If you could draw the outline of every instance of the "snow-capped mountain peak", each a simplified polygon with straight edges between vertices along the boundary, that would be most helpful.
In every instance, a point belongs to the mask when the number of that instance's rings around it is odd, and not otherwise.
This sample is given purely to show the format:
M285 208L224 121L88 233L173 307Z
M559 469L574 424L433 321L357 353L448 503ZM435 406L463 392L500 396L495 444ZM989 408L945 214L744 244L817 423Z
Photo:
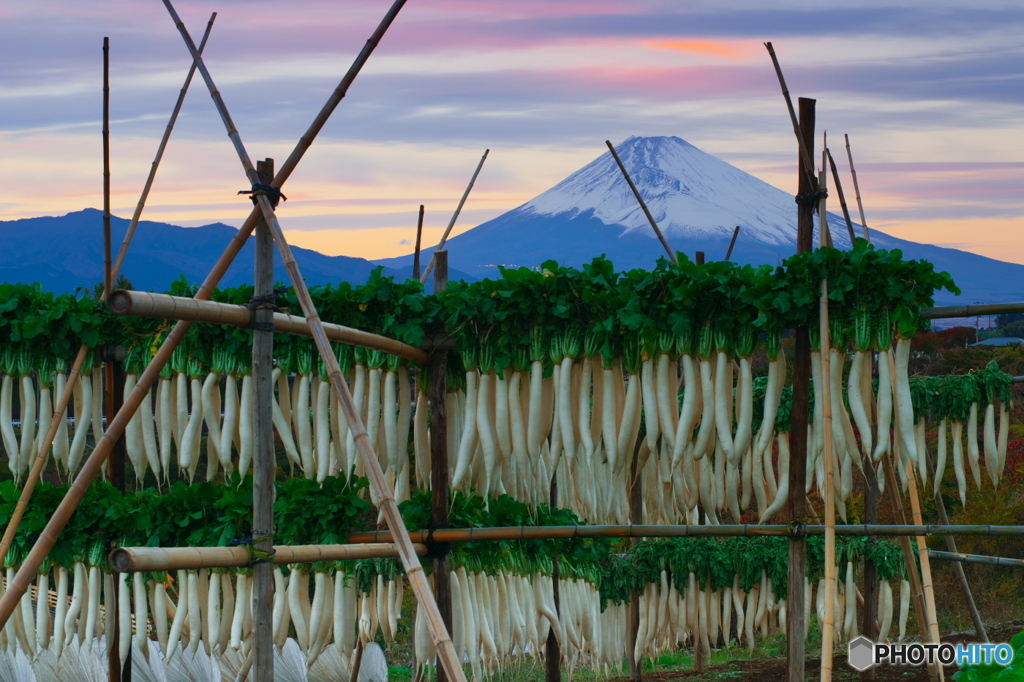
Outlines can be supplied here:
M769 244L792 244L796 238L787 227L794 223L796 210L793 198L776 188L705 152L678 137L641 137L633 136L616 146L616 150L662 231L669 238L729 238L737 224L743 226L744 236ZM525 215L552 216L568 213L581 214L593 210L593 217L606 224L624 227L623 235L634 231L654 237L647 219L609 151L519 208ZM844 241L838 233L833 239Z

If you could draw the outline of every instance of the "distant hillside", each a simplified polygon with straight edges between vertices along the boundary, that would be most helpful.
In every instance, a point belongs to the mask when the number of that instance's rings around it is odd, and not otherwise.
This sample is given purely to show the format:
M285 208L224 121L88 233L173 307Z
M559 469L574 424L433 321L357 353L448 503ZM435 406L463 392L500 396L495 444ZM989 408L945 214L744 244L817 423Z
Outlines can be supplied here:
M60 293L90 286L103 280L103 213L95 209L87 209L56 217L42 217L0 222L0 282L38 282L47 290ZM195 228L186 228L160 222L140 221L124 264L123 272L138 290L164 291L183 273L190 282L202 282L237 230L225 224L217 223ZM328 256L309 249L291 247L308 286L340 282L363 283L376 265L364 259L342 256ZM223 288L253 282L254 242L250 238L220 283ZM129 224L127 219L112 217L112 249L115 256ZM289 280L284 268L275 252L275 278L279 281ZM399 274L386 268L387 275Z

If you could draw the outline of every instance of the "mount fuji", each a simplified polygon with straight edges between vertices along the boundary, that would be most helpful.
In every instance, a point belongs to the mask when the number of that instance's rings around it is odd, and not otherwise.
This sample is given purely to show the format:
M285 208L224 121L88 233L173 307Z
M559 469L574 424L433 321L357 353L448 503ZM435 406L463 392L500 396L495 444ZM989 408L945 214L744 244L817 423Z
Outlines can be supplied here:
M708 259L723 258L736 225L742 226L731 259L740 264L776 264L796 251L796 206L792 196L676 137L633 137L615 147L671 248L692 255L697 251L705 252ZM536 266L551 258L566 266L578 266L605 253L618 269L649 268L665 253L610 153L606 152L550 189L522 205L447 241L450 267L481 278L498 276L497 267ZM881 248L902 250L906 258L927 259L939 270L949 271L963 292L959 298L941 291L936 303L1024 301L1024 265L999 261L964 251L912 242L871 230L872 243ZM828 213L828 224L836 248L851 248L843 216ZM376 261L396 270L412 265L412 255ZM854 225L857 236L863 233L861 226ZM819 239L815 220L815 243ZM428 258L433 248L423 250Z

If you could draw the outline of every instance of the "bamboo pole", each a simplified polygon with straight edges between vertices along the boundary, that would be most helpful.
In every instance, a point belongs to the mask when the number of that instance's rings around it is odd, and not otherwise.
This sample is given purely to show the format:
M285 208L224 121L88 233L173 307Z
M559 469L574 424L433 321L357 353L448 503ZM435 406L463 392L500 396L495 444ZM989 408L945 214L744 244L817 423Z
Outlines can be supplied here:
M419 279L420 275L420 263L422 231L424 214L424 205L420 204L419 209L416 236L414 255L413 274L413 279Z
M949 561L958 563L973 563L1000 566L1019 568L1024 568L1024 559L1020 559L970 554L955 552L947 552L929 549L928 554L929 558L941 561ZM987 633L979 633L979 637L988 643Z
M273 543L276 461L272 418L273 400L273 331L267 331L264 326L272 320L273 311L265 306L250 310L254 324L253 341L251 349L253 386L253 503L252 532L254 537L262 538L255 544L257 549L268 554L273 551ZM253 582L254 642L252 652L256 669L255 677L261 680L274 678L273 635L272 617L275 587L272 567L264 562L253 566ZM255 229L254 299L272 299L274 294L273 251L272 237L265 223L262 219ZM269 184L273 179L274 160L269 158L258 163L257 172L262 183Z
M415 542L432 542L445 543L517 540L592 538L697 537L799 537L803 535L824 535L826 526L822 524L786 525L756 524L684 525L625 524L612 525L532 526L462 528L444 528L409 531L410 538ZM905 538L919 536L1024 537L1024 526L909 524L835 524L835 535L844 537L885 536ZM350 533L346 539L349 544L393 542L393 537L389 529Z
M982 642L989 642L983 621L974 601L973 596L962 565L955 563L954 569L961 587L968 610L976 630L977 635ZM947 525L949 522L941 492L936 488L934 492L934 498L940 522ZM946 543L949 555L959 555L955 540L952 536L946 536ZM925 450L922 454L928 458L927 463L929 469L935 470L929 454ZM1024 566L1024 560L1020 563ZM931 550L928 551L931 557Z
M449 222L424 271L420 277L421 283L425 283L435 265L435 254L439 251L444 250L444 246L449 235L472 189L486 159L490 150L486 148L468 184L452 217Z
M871 240L870 233L864 213L856 170L854 165L850 143L848 134L844 134L846 148L855 190L856 199L858 206L861 222L864 232L864 237L870 242Z
M825 151L839 198L840 203L848 231L851 247L856 239L854 230L842 187L840 177L837 170L837 167L829 149L826 147Z
M606 140L606 144L625 179L642 209L657 237L667 253L669 258L674 264L678 265L678 259L666 240L658 225L626 169L610 140Z
M763 43L771 57L791 119L795 136L798 140L800 159L803 165L803 173L812 192L817 190L817 179L814 173L814 166L810 144L801 131L801 124L794 109L788 88L785 81L781 67L771 42Z
M97 444L50 520L37 539L7 591L0 599L0 629L6 624L23 594L27 591L36 572L84 495L110 451L111 439L122 433L129 420L143 400L191 325L190 321L179 321L169 333L146 369L140 377L135 389L126 400L126 408L119 412L108 425L106 432ZM286 182L341 100L406 1L396 0L391 7L329 98L278 172L272 185L279 188ZM240 229L236 233L194 297L200 301L208 299L255 227L260 211L255 206ZM84 359L85 347L81 347L78 362L79 367ZM8 531L14 535L9 522Z
M981 304L958 306L945 306L922 309L921 314L921 319L943 319L961 317L977 317L989 315L1016 313L1024 312L1024 302L1010 302L1012 303Z
M627 665L630 682L640 682L643 678L642 661L637 659L635 653L640 621L640 592L636 589L632 589L630 596L629 610L627 614ZM643 497L643 482L638 470L640 442L639 437L634 447L633 457L630 463L629 513L631 522L637 524L642 523ZM694 651L695 666L698 655L703 656L703 649L695 644ZM633 539L630 544L634 548L638 543L638 539Z
M63 421L84 361L90 349L82 343L68 373L64 390L54 407L52 418L36 458L23 487L17 504L0 541L0 564L4 560L42 472L45 467L53 441ZM111 272L111 281L116 282L147 198L162 156L163 150L169 138L191 77L190 75L182 89L174 111L168 123L155 159L152 164L149 176L125 236L122 242ZM200 49L202 51L209 36L216 14L214 12L207 26ZM107 294L106 290L102 296L105 301Z
M911 586L911 593L915 614L922 631L922 640L927 638L926 610L923 590L915 556L913 552L909 537L901 537L900 542L907 574L907 579ZM899 455L894 449L899 447L899 422L894 417L894 428L893 451L884 455L882 460L890 502L896 518L906 521L906 511L901 497L899 483L896 475L894 462L898 460ZM893 353L891 348L889 352L880 354L880 359L889 363L891 380L895 381ZM938 680L938 672L931 666L928 670L931 680Z
M352 432L373 490L390 528L395 531L401 560L418 602L425 611L425 616L441 662L449 676L455 682L465 679L461 663L435 603L422 567L409 539L405 524L350 394L347 382L342 373L296 262L278 221L268 195L253 193L272 234L301 306L313 333L313 338ZM206 83L246 175L255 187L259 179L219 92L186 28L177 15L170 0L163 1L193 57Z
M207 568L243 568L253 565L251 554L245 546L230 547L185 547L171 548L149 547L118 547L110 553L108 562L112 571L119 573L148 572L158 572ZM295 564L370 558L395 558L400 555L394 543L366 543L362 544L274 546L275 552L269 565ZM426 544L416 543L412 546L416 554L421 556L427 553Z
M836 590L835 512L836 514L832 431L833 427L833 408L831 403L830 374L830 338L827 279L822 279L819 308L821 396L815 396L822 401L823 415L822 427L824 436L824 473L825 561L824 565L825 603L824 621L822 625L821 682L830 682L832 678L834 624L834 605Z
M724 259L726 261L730 260L734 247L736 243L739 232L740 232L741 226L737 225L734 230L731 240Z
M180 91L160 142L138 202L125 234L116 260L113 267L113 278L110 286L115 286L117 276L120 272L127 249L133 237L156 176L157 171L194 75L196 68L195 62L193 61ZM208 21L205 32L199 46L198 53L203 53L217 15L214 11Z
M832 239L827 217L826 206L826 198L824 194L819 197L817 204L817 208L819 223L819 246L833 248L834 244ZM818 180L820 188L827 192L825 171L823 169L819 174ZM823 162L824 160L824 151L823 153Z
M937 620L935 596L926 541L923 536L917 536L918 554L925 598L926 617L930 636L933 643L939 644L941 640ZM915 468L914 463L908 458L904 464L907 470L908 477L909 493L913 519L916 524L920 524L922 520L921 510L917 487ZM943 666L938 664L931 666L936 669L939 681L944 679L944 673Z
M111 295L108 306L114 314L167 319L185 320L243 327L249 327L253 321L253 312L248 306L138 291L116 290ZM385 337L340 325L322 323L328 339L375 350L380 350L423 365L429 356L426 352L413 346ZM274 331L308 337L313 335L311 322L301 317L282 313L273 313Z

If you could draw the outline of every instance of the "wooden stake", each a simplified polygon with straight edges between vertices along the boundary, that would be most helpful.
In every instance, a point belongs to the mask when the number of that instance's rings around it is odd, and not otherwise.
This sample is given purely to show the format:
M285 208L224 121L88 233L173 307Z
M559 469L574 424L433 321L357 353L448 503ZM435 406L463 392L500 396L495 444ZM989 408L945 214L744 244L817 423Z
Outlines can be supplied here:
M435 265L435 254L439 251L443 250L447 239L474 185L478 175L489 153L489 149L486 148L457 207L441 239L436 247L426 268L420 278L421 283L425 283Z
M434 529L449 527L448 511L449 505L449 473L447 419L447 350L439 349L432 356L428 366L430 374L430 417L431 486L432 496L431 524ZM450 575L451 571L449 548L445 547L442 551L436 552L433 561L433 589L440 616L447 630L451 633L453 625ZM448 269L448 251L435 251L434 292L444 291L447 285ZM437 682L445 682L449 679L444 669L439 666L437 670ZM445 338L447 329L442 325L434 330L435 338Z
M420 205L419 208L414 255L413 274L413 279L419 279L420 275L420 256L422 232L424 213L424 205Z
M6 624L18 602L30 586L36 572L79 503L108 455L113 439L122 434L129 420L151 389L163 368L191 325L190 321L179 321L168 334L126 401L125 406L108 424L104 435L96 445L48 523L39 536L8 589L0 599L0 629ZM283 186L337 106L406 1L396 0L306 132L300 139L272 183L275 188ZM247 219L233 237L194 297L198 300L207 300L256 226L261 209L254 207ZM76 362L80 369L86 348L82 346ZM13 517L7 531L13 536ZM53 435L57 430L51 425Z
M270 200L267 194L254 194L273 237L300 304L310 326L316 346L353 435L373 491L390 529L395 533L401 561L419 604L424 609L429 629L441 662L453 682L464 680L464 674L447 630L441 618L420 562L409 539L408 532L394 497L352 398L347 382L340 368L296 261L281 228ZM186 28L177 15L170 0L163 1L192 55L206 83L248 179L256 186L259 180L236 128L214 82Z
M795 523L805 523L807 512L805 489L807 449L807 435L810 383L810 345L807 327L799 327L796 331L793 372L793 405L790 430L791 452L789 479L789 516ZM803 682L805 673L805 641L807 629L804 604L805 600L804 582L806 571L806 539L802 537L790 537L788 554L789 566L787 586L788 593L787 610L787 679L793 682ZM797 238L797 252L801 253L812 250L813 232L813 208L798 203ZM797 126L805 136L800 143L813 147L815 120L815 99L800 98L800 121ZM803 158L811 159L809 154L800 154L798 158L798 192L802 194L809 192L811 176L805 170Z
M869 228L865 218L857 176L852 157L852 153L849 140L849 134L844 135L851 173L855 189L855 193L859 211L861 223L864 231L864 238L870 242L871 240Z
M271 302L274 297L273 248L272 238L265 221L260 220L255 231L254 301L262 299L266 302L251 311L254 325L252 355L254 443L253 460L253 510L252 533L254 538L262 538L255 546L260 551L270 553L273 549L273 541L276 462L272 416L273 402L273 329L266 329L273 316ZM272 614L275 588L272 563L262 562L253 566L253 604L254 640L252 649L256 671L254 677L258 680L272 680L274 675ZM273 181L274 161L269 158L258 163L257 173L261 183L269 185Z
M856 239L854 230L845 198L837 168L829 149L826 147L825 153L829 163L838 194L841 207L848 230L851 246Z
M113 287L113 281L111 275L111 235L110 190L109 99L109 38L104 36L103 43L103 111L102 144L103 166L103 237L104 259L104 295L108 295Z
M610 151L615 161L642 209L657 237L667 253L669 258L674 264L678 265L677 257L669 245L642 197L631 178L610 140L606 140L606 144Z
M38 481L45 466L56 434L65 418L67 407L71 399L85 359L90 350L85 344L81 345L67 377L64 390L55 405L49 426L30 472L23 487L18 501L0 542L0 564L4 560ZM155 159L152 164L149 176L110 273L110 280L115 283L118 277L157 170L191 77L190 73L167 126ZM209 36L216 13L213 13L200 47L201 53ZM105 291L101 300L106 300L107 292Z
M725 261L729 261L731 257L741 226L737 225L734 230L727 252L724 259Z
M554 628L550 628L545 646L545 682L561 682L561 653L559 644L555 635ZM557 555L552 558L552 580L553 598L556 617L561 618L559 586L559 563ZM555 509L559 507L557 471L552 476L550 487L549 500L550 508Z
M831 403L830 374L830 338L827 279L821 281L821 293L819 303L819 318L821 377L820 385L821 395L815 397L822 402L824 446L822 454L824 461L824 476L825 558L824 566L825 600L824 621L822 625L821 682L830 682L832 675L834 625L834 604L836 592L835 501L835 490L833 452L833 408Z
M872 641L877 641L877 572L875 563L868 558L865 562L864 579L864 598L865 602L861 632L867 638ZM865 521L869 524L875 524L877 519L877 504L878 488L874 466L869 462L863 469L865 477ZM875 680L875 670L873 666L861 673L861 680ZM876 542L874 537L869 536L868 542L869 548L874 546Z
M642 662L636 658L635 651L639 628L640 614L640 591L633 589L630 595L630 602L627 617L627 658L629 678L630 682L639 682L643 679ZM637 525L642 524L643 494L642 479L638 470L639 453L641 442L638 438L630 465L630 486L629 490L630 498L630 522ZM633 539L630 544L633 548L639 543L639 539ZM699 650L703 654L700 646L695 646L695 661Z

